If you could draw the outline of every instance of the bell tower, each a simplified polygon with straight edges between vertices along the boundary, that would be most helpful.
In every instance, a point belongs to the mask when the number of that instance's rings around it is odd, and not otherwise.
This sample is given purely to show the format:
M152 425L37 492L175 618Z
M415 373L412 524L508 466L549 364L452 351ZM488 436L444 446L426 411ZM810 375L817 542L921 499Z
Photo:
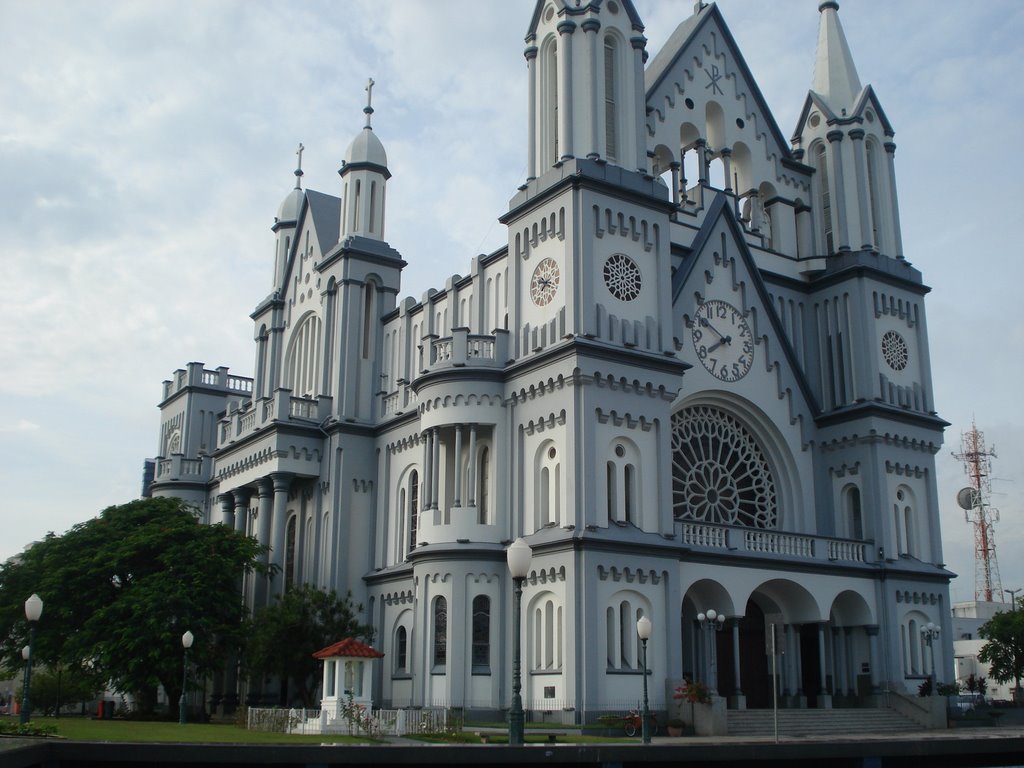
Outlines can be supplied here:
M813 184L816 253L826 255L862 250L903 258L895 178L893 130L871 86L862 86L838 14L839 4L834 0L825 0L819 4L820 22L814 79L792 141L796 155L815 169Z
M629 170L647 171L644 123L644 62L646 58L644 27L631 0L576 2L569 0L538 0L526 39L525 54L529 70L529 178L536 178L555 165L573 158L601 159Z

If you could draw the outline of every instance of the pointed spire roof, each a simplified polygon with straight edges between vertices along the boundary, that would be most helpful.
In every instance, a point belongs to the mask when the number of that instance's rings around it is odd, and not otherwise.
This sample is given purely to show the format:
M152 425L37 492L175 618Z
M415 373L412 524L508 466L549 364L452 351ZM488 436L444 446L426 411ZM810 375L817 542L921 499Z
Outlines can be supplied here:
M301 168L302 154L304 150L304 146L300 143L297 151L298 161L294 174L296 178L295 186L282 202L279 208L276 220L279 222L287 222L296 221L304 194L301 188L301 179L304 174Z
M842 115L844 110L851 114L862 88L848 43L838 16L839 3L835 0L825 0L819 4L820 20L815 69L812 90L825 102L835 115Z
M363 168L370 167L384 174L387 179L391 176L387 168L387 157L383 145L372 129L371 120L374 111L372 107L372 90L375 82L370 78L366 87L367 95L367 103L363 110L366 117L365 125L346 150L342 172L347 168Z

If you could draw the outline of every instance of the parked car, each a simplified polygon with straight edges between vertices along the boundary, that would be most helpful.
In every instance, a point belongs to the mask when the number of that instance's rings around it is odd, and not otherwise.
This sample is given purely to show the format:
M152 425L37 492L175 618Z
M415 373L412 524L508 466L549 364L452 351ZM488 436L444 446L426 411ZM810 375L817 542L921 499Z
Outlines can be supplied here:
M950 697L952 707L961 712L969 712L986 705L985 697L980 693L965 693Z

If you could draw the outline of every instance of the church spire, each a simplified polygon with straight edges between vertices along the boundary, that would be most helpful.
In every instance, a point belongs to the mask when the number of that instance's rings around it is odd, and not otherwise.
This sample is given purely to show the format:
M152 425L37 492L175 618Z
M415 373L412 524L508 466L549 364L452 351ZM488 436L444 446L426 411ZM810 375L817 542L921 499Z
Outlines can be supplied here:
M304 145L300 142L296 153L298 158L296 170L294 172L296 179L296 185L294 189L301 190L301 179L304 174L301 167L302 159L302 154L304 150Z
M815 70L812 90L820 96L836 116L841 116L847 112L852 112L857 97L861 90L861 85L849 46L838 17L839 3L835 0L825 0L819 4L820 22Z
M387 157L384 147L372 128L371 121L374 110L372 106L372 93L375 82L371 77L366 85L367 101L363 111L366 117L364 126L346 150L345 159L339 172L343 180L343 188L340 230L342 239L349 235L358 235L383 241L386 181L392 176L387 167Z

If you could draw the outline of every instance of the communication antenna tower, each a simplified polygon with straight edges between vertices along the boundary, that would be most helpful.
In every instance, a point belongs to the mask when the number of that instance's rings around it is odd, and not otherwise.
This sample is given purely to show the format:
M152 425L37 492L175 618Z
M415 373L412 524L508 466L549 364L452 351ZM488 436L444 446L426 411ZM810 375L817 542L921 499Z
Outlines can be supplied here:
M972 420L971 430L961 434L961 447L959 453L953 453L954 457L963 462L965 472L968 476L970 485L960 490L957 495L957 502L965 512L965 520L974 526L975 542L975 599L992 603L994 593L1001 598L1002 592L997 559L993 523L999 521L999 511L989 505L991 465L991 458L996 456L995 450L986 448L984 436Z

